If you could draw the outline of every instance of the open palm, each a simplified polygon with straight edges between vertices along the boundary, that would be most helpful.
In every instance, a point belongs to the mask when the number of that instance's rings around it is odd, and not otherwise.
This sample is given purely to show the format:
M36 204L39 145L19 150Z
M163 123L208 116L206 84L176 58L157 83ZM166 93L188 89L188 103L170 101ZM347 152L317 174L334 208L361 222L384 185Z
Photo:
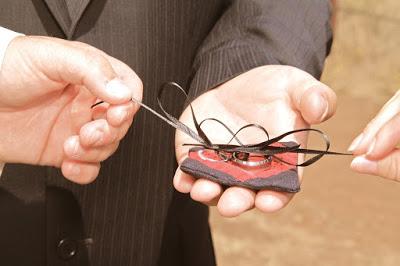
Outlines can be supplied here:
M231 130L235 131L247 124L255 123L264 127L272 137L294 129L305 128L312 124L319 123L330 117L334 113L336 100L335 95L329 88L316 80L308 74L298 69L287 66L265 66L254 69L239 76L202 95L191 103L199 121L212 117L224 122ZM218 209L223 216L235 216L255 206L265 212L277 210L287 204L293 194L265 190L256 192L246 188L236 187L230 187L224 191L220 185L205 179L196 180L178 169L174 179L174 184L177 190L186 193L190 192L192 198L198 201L209 204L218 204ZM233 137L217 123L207 122L202 128L213 143L225 143ZM176 153L178 162L182 162L186 158L189 147L181 145L185 143L193 143L192 139L177 130L176 139ZM266 139L265 133L255 128L250 128L239 135L240 140L247 144L260 142ZM193 125L190 110L186 109L179 120L188 125ZM303 133L290 136L293 140L306 146L307 134ZM299 169L300 178L303 172Z

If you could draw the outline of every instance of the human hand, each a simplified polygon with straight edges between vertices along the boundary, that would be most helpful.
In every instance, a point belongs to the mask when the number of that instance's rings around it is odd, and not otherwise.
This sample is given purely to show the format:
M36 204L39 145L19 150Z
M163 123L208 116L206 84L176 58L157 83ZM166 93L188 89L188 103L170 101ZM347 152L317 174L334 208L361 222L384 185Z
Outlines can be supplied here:
M271 66L258 67L240 75L195 99L192 103L198 121L208 118L216 118L223 122L234 131L246 124L256 123L266 128L272 138L273 137L294 129L305 128L312 124L318 124L332 116L335 110L336 102L336 95L325 85L315 79L310 75L296 68L287 66ZM264 212L271 212L283 208L293 196L293 194L266 190L256 192L246 188L238 187L231 187L225 190L218 184L205 179L195 179L182 171L178 168L174 178L174 185L177 190L183 193L189 193L194 200L211 205L216 204L220 213L224 216L233 217L255 207ZM187 157L189 147L181 145L185 143L193 143L193 140L177 130L176 139L176 155L179 164ZM216 125L210 125L203 129L213 143L224 143L232 137L227 134ZM260 132L255 130L239 136L244 143L256 143L261 140L265 140L265 135L260 135ZM193 125L190 111L187 107L179 120L187 125ZM307 133L293 135L291 139L305 146L307 140ZM299 174L301 180L302 172L300 167Z
M7 48L0 74L0 162L35 164L61 167L63 175L71 181L83 184L93 181L98 174L101 162L107 158L117 149L119 142L126 133L131 124L138 107L130 101L131 97L142 100L142 84L135 72L122 62L87 44L46 37L32 37L22 36L14 39ZM101 99L108 103L91 108L94 103Z
M357 172L379 176L393 180L400 181L400 151L397 146L400 140L400 91L398 91L383 107L374 119L370 121L370 122L363 131L352 143L349 148L357 157L354 158L351 164L351 168Z

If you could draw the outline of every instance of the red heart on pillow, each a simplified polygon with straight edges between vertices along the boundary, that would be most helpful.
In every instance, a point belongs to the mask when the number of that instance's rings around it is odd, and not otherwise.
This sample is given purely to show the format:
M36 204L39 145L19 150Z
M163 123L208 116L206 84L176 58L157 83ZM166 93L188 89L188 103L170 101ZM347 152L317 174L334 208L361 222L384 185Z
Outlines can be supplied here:
M271 190L297 193L300 189L300 185L296 166L284 163L272 157L272 160L257 166L248 166L238 163L233 160L225 160L221 158L215 150L207 149L200 147L194 147L189 150L189 156L183 162L180 167L182 171L197 178L205 178L226 186L237 186L246 187L255 190L267 189ZM274 156L294 165L297 164L298 153L287 153L274 154ZM279 142L272 145L277 147L292 146L298 144L293 142ZM256 164L262 160L259 156L252 157L251 153L249 160L254 160Z

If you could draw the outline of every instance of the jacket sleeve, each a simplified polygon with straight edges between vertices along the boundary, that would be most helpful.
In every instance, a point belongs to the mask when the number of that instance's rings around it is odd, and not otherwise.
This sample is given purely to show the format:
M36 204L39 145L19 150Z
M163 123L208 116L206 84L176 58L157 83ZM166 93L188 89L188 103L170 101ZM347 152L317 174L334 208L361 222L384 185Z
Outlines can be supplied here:
M19 33L14 32L2 27L0 27L0 72L5 53L8 46L11 41L16 37L20 35ZM1 176L3 168L4 168L4 162L3 164L0 160L0 176Z
M330 0L232 0L230 4L206 38L197 52L193 65L193 72L189 92L189 99L193 99L208 90L238 75L258 66L276 64L293 66L312 74L315 78L320 78L323 68L325 58L329 53L332 41L332 34L330 22L331 13Z

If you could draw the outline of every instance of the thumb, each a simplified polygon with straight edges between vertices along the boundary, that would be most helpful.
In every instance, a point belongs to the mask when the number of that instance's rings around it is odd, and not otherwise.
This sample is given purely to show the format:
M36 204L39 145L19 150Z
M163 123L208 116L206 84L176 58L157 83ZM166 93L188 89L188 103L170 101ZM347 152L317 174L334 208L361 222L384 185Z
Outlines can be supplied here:
M322 122L328 119L335 113L336 107L336 94L326 85L320 82L315 79L310 75L306 73L302 73L304 74L302 78L296 82L295 81L289 89L289 91L292 102L297 110L299 111L306 122L310 124L317 124Z
M31 44L31 46L24 46L28 53L27 57L32 61L34 66L38 66L39 70L50 79L58 82L77 85L83 85L95 96L111 104L119 104L131 100L133 88L129 88L123 84L107 58L105 53L89 45L82 43L72 42L54 38L40 37L22 37L30 39L27 44ZM32 49L32 44L36 48Z
M396 181L400 181L400 150L396 149L389 154L389 155L384 158L380 160L376 160L376 161L368 159L364 156L359 156L353 159L351 164L351 168L355 171L365 174L369 174L379 176Z

